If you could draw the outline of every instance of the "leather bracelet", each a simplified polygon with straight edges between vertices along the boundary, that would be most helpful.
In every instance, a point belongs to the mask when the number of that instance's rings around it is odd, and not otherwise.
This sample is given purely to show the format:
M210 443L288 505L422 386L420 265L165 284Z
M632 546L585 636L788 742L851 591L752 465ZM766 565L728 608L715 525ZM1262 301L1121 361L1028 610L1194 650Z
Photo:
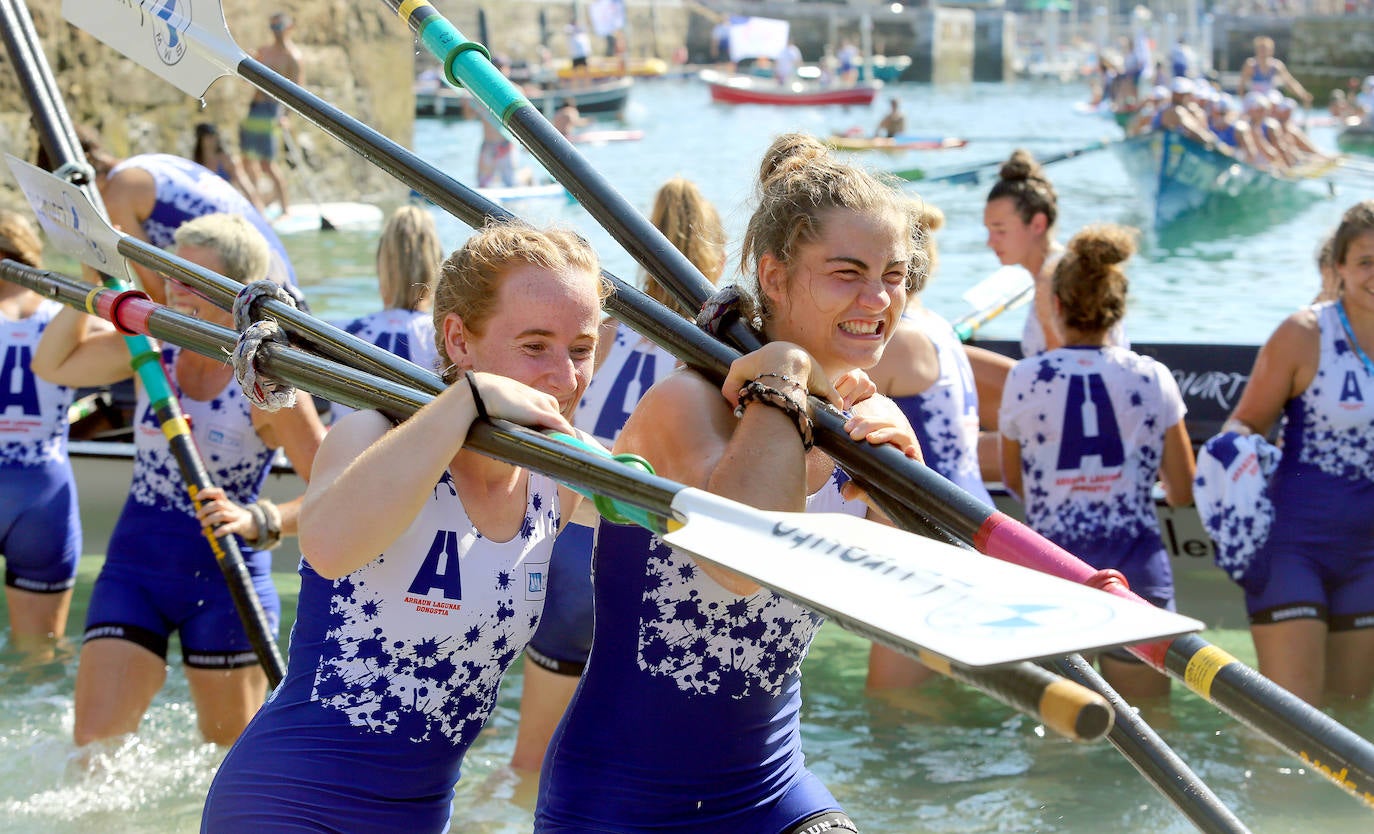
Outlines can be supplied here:
M781 390L765 385L755 379L747 382L741 387L738 397L738 405L733 413L738 418L742 418L747 405L757 402L781 410L794 421L805 451L809 451L814 446L813 423L805 408Z
M244 509L249 513L253 520L257 534L257 538L251 541L245 541L251 546L258 550L256 542L261 540L267 529L267 522L264 510L255 502L244 506Z
M476 383L473 371L469 369L464 371L464 375L469 386L478 418L484 420L489 419L485 406Z

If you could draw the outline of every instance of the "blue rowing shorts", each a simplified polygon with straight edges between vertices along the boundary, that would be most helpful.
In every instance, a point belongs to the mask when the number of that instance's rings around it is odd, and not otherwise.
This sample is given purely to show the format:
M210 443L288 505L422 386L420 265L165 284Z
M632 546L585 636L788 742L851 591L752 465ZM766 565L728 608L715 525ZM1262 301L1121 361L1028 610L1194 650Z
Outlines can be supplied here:
M9 587L36 593L58 593L73 588L82 547L82 537L75 484L69 462L64 461L33 467L6 467L0 470L0 551L6 559L5 584Z

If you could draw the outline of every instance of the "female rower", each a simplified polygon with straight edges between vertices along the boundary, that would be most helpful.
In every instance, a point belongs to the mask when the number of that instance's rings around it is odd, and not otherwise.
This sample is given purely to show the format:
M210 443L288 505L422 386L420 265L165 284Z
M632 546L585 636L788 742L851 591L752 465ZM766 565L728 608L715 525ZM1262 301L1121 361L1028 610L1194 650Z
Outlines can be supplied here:
M332 428L320 451L301 517L301 590L286 677L221 765L209 793L202 822L203 832L349 831L356 834L445 831L465 752L491 713L502 676L533 634L541 616L553 537L579 506L580 497L543 476L481 455L463 446L472 422L485 416L566 432L593 370L601 302L606 292L595 253L573 232L542 231L514 223L492 225L476 233L443 264L435 292L436 346L446 361L447 390L398 427L376 410L353 413Z
M1267 541L1255 558L1268 568L1267 583L1246 590L1246 600L1261 673L1310 703L1368 697L1374 684L1374 439L1374 368L1365 346L1374 345L1374 199L1348 208L1332 239L1332 260L1339 297L1289 315L1261 349L1242 397L1226 429L1265 434L1283 417L1283 455L1270 487L1276 517Z
M1096 568L1120 570L1135 593L1162 608L1174 609L1174 591L1169 557L1161 541L1152 495L1154 483L1161 477L1166 498L1172 507L1192 503L1193 454L1183 418L1186 409L1171 371L1153 360L1109 343L1108 334L1124 315L1128 280L1120 265L1135 251L1132 232L1120 226L1087 227L1073 237L1053 276L1052 310L1063 347L1018 362L1009 375L1001 404L1002 464L1004 484L1024 501L1028 525ZM1127 698L1168 695L1169 680L1118 650L1101 657L1103 676Z
M443 258L443 250L434 219L428 211L416 206L401 206L389 218L379 241L376 256L379 287L385 309L340 324L342 329L428 370L438 371L433 319L431 312L433 285ZM353 409L335 403L332 407L336 421Z
M984 479L999 480L996 413L1002 385L1013 363L1010 359L980 348L965 347L947 321L922 305L918 291L908 293L906 309L879 363L867 372L875 385L903 411L915 431L927 466L991 507L992 499L984 484ZM871 646L867 686L871 690L910 686L929 678L930 672L915 660L877 643ZM921 209L920 223L926 234L926 253L932 277L939 262L934 233L944 226L944 214L939 208L927 203ZM983 379L994 381L996 397L981 399L971 358L978 361ZM991 429L986 436L979 433L982 425Z
M168 346L161 353L169 378L215 486L198 493L199 513L192 504L145 390L139 385L135 425L136 453L131 491L110 540L107 556L92 593L76 681L74 736L79 745L135 731L166 676L166 658L171 632L178 632L199 728L208 741L231 744L263 701L267 684L203 531L206 526L217 535L237 534L257 592L275 629L280 605L270 574L270 547L295 530L298 500L278 506L259 498L276 448L282 447L300 475L308 480L314 453L324 432L308 395L300 396L294 408L269 413L250 406L227 363ZM110 384L134 375L123 337L113 331L92 332L87 316L68 307L51 322L34 357L34 372L53 382L74 386ZM177 255L244 284L266 276L270 257L268 244L243 217L213 213L185 223L175 233ZM232 317L171 278L166 282L170 309L209 322L232 327Z
M988 232L987 243L1003 265L1020 265L1029 271L1035 282L1034 298L1026 320L1021 340L1022 355L1028 357L1061 346L1060 338L1053 328L1052 292L1050 286L1055 266L1065 250L1054 238L1054 229L1058 214L1057 197L1053 186L1029 152L1018 148L1001 168L998 181L989 192L984 213L984 224ZM1110 343L1128 348L1123 328L1118 323L1109 335Z
M560 535L554 547L550 570L549 591L540 625L525 653L519 727L512 763L516 769L537 773L555 728L573 694L587 658L593 637L591 563L593 528L573 523ZM607 318L600 327L596 371L574 415L573 424L610 448L640 397L675 369L676 358L616 319ZM652 223L713 284L718 281L725 267L725 233L717 211L692 181L676 176L658 190L649 216ZM652 276L644 275L645 293L684 315L688 314Z
M536 832L748 832L752 834L855 829L826 789L805 769L799 745L800 665L822 617L736 574L694 559L651 536L618 525L601 525L594 559L595 637L587 668L544 760ZM722 387L684 369L653 387L635 409L617 442L616 450L643 454L665 476L765 509L865 514L864 505L841 496L842 474L822 451L812 449L807 389L841 403L837 389L861 396L872 390L854 371L875 364L904 307L906 290L926 275L920 228L913 202L870 175L834 160L814 138L792 135L776 139L760 170L759 203L744 235L745 292L757 302L756 320L771 343L735 361ZM911 455L916 444L900 415L887 401L883 419L852 418L850 434L877 443L891 440Z
M5 558L5 599L9 614L11 648L31 655L54 646L65 634L68 612L83 544L75 483L67 451L68 425L67 411L74 395L71 388L37 378L30 367L39 338L63 306L17 284L0 281L0 438L0 552ZM0 210L0 257L41 268L42 244L32 225L20 214Z

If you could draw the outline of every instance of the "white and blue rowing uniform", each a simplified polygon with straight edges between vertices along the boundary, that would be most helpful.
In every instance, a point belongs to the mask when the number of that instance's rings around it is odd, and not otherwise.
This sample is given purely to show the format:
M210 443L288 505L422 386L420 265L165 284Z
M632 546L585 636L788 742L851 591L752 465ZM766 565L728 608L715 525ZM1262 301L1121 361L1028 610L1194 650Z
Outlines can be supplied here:
M1024 324L1020 344L1023 357L1032 357L1044 353L1047 348L1044 328L1039 320L1034 304L1031 304ZM1131 346L1124 327L1124 321L1119 321L1109 329L1107 336L1107 344L1129 350Z
M190 160L168 154L142 154L123 160L110 171L110 177L127 168L137 168L148 172L154 180L156 197L153 210L143 222L142 230L151 244L170 251L174 249L174 232L186 221L212 213L227 213L244 217L266 238L272 253L268 276L278 283L296 289L296 276L286 249L270 224L240 192L214 172Z
M1321 330L1319 366L1310 385L1284 407L1282 455L1270 488L1275 515L1268 539L1255 558L1267 564L1269 579L1257 593L1247 590L1246 599L1251 622L1259 624L1305 618L1326 620L1332 632L1374 627L1374 366L1343 325L1339 301L1312 306Z
M516 534L502 543L483 536L467 516L451 476L446 472L421 511L397 540L375 559L344 577L329 581L312 570L307 553L300 562L301 587L286 676L229 752L211 785L200 830L207 833L346 832L353 834L435 834L446 830L464 756L493 710L502 676L534 633L543 605L550 552L559 522L558 487L545 476L529 473L524 520Z
M962 343L949 323L931 311L923 309L905 314L903 318L917 327L932 343L937 355L939 376L928 389L918 394L892 397L893 401L907 417L916 433L926 465L990 507L993 501L983 482L977 452L980 427L978 398L973 372Z
M113 638L128 640L165 658L170 634L178 631L185 664L196 668L237 668L258 663L179 470L144 386L138 384L134 426L135 460L130 492L109 542L106 560L94 586L86 622L85 640ZM274 453L259 437L252 422L251 407L232 374L224 388L208 400L195 400L177 389L174 367L180 348L165 345L161 353L168 380L191 427L191 434L213 484L224 489L228 498L241 506L255 502L266 480ZM250 548L239 539L239 547L274 634L279 621L280 601L270 577L270 554Z
M1267 93L1276 88L1275 81L1278 71L1278 65L1271 60L1267 71L1262 69L1258 60L1255 60L1249 82L1249 90L1260 93Z
M1120 570L1135 593L1164 608L1173 606L1172 570L1160 537L1152 490L1158 478L1166 430L1183 419L1186 409L1176 382L1168 368L1152 359L1118 347L1068 346L1016 363L1006 381L999 416L1000 433L1019 444L1026 520L1030 527L1096 568Z
M778 834L821 812L840 810L830 792L806 769L800 745L801 665L823 616L764 588L747 595L731 593L708 576L694 560L641 528L604 523L599 528L594 560L596 643L572 701L548 748L542 771L535 826L536 834L611 834L731 832ZM845 476L837 469L823 487L807 499L807 511L865 515L864 504L839 496Z
M440 372L432 312L392 308L365 315L336 325L350 334L430 371ZM336 421L355 409L336 403L331 406Z
M32 357L43 331L62 308L59 302L46 300L28 317L16 321L0 313L0 553L6 558L5 586L38 593L58 593L73 587L82 546L76 487L68 454L68 409L73 398L73 389L39 379L31 370Z
M591 565L594 528L570 522L554 544L548 597L539 629L527 648L527 656L535 663L556 674L579 675L591 649L593 625ZM636 405L649 388L666 377L676 368L676 357L620 322L610 349L590 381L574 415L573 426L593 436L607 448L611 448Z

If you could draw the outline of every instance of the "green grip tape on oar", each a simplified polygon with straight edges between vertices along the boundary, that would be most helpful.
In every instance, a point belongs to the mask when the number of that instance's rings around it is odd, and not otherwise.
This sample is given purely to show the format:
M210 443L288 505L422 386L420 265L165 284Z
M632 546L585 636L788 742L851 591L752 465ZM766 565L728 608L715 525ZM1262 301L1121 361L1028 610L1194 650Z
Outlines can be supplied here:
M570 488L591 499L602 517L616 524L627 525L636 524L657 533L667 532L667 525L662 517L643 509L581 487L569 484ZM628 453L612 454L598 444L588 442L579 437L562 433L549 433L550 437L592 453L612 459L629 467L638 469L650 475L656 474L651 464L642 456Z
M426 0L406 0L397 7L397 13L403 21L414 28L421 43L436 57L442 61L445 78L451 84L468 88L479 101L488 106L504 125L511 112L531 102L491 63L489 51L481 44L468 39Z

